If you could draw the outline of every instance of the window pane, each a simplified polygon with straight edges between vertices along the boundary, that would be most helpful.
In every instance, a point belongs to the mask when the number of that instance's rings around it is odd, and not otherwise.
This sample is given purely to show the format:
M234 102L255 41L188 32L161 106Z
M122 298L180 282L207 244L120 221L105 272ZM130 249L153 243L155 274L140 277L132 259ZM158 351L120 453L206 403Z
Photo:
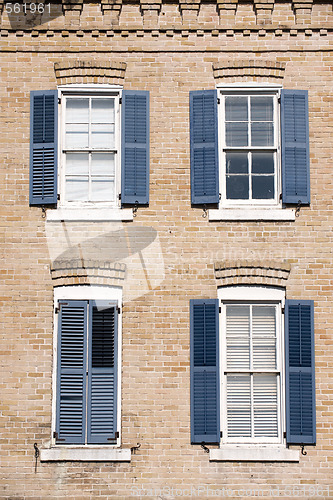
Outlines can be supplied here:
M227 174L246 173L247 175L248 171L248 154L246 153L227 153L226 156L226 170Z
M241 369L239 368L248 369L250 366L250 310L249 306L227 306L226 311L226 338L227 360L227 368L230 369L234 368Z
M244 147L248 145L248 126L247 122L241 123L243 122L230 122L226 124L226 146L231 147Z
M256 97L252 96L251 99L251 121L273 121L273 98L268 96L264 96Z
M66 144L65 149L76 149L87 148L89 144L88 133L88 124L67 124L66 129Z
M251 437L251 380L250 375L227 376L227 417L228 437Z
M232 96L227 96L225 99L225 111L226 121L243 121L248 122L248 97Z
M274 199L274 176L262 176L254 175L252 178L252 199Z
M251 145L256 146L267 147L274 146L274 131L272 122L251 122Z
M91 120L92 123L114 123L114 99L92 99Z
M114 134L115 129L114 124L93 124L91 130L92 134L91 135L91 147L97 149L97 148L104 149L110 149L114 148L115 143Z
M227 199L249 199L249 180L248 176L238 175L227 175L226 180L226 195Z
M82 98L78 99L74 98L66 98L66 123L89 123L89 98Z
M269 152L253 152L252 155L252 172L255 173L262 173L269 174L269 173L273 174L274 172L274 154Z
M88 175L89 167L89 155L84 153L66 153L66 175Z
M276 368L276 330L275 307L267 306L253 306L252 311L252 331L253 353L253 368L256 369Z
M115 170L115 158L113 153L92 153L91 158L91 174L94 175L114 176Z
M84 201L88 201L89 185L88 181L88 177L77 179L79 178L66 178L66 201L77 201L79 200Z
M277 376L268 374L269 375L254 375L253 380L253 396L254 418L254 437L278 437L278 401L277 380Z
M91 185L91 201L114 201L115 194L114 193L114 181L107 179L99 179L101 178L95 179L93 177Z

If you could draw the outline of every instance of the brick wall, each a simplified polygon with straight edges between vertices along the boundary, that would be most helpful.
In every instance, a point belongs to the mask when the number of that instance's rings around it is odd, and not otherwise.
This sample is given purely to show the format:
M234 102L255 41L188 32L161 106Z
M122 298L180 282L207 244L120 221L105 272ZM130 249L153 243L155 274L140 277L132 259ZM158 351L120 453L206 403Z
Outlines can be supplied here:
M332 498L333 414L331 406L332 324L332 104L332 61L333 14L331 3L309 2L217 2L144 3L104 1L96 3L62 1L51 5L51 14L42 16L7 15L3 6L0 29L1 77L0 97L1 221L2 236L1 323L1 497L10 499L59 498L147 498L212 497L207 488L233 498L271 497ZM213 462L199 445L190 445L189 298L216 298L218 285L245 282L239 277L286 287L287 298L315 300L317 442L297 463ZM93 262L87 253L86 273L82 273L76 260L52 263L63 226L49 223L40 207L29 207L29 91L55 88L60 83L123 83L128 89L150 90L150 207L140 207L131 223L68 223L72 244L116 230L129 232L134 228L144 228L151 236L152 248L141 256L128 254L125 267ZM190 206L189 90L214 88L218 82L274 82L293 89L309 90L311 172L311 206L302 207L294 222L242 221L209 221L202 209ZM34 443L41 449L48 446L51 438L53 347L53 286L82 283L124 285L124 305L122 313L122 447L142 446L132 454L131 463L101 462L38 462L35 472ZM142 258L149 272L142 272Z

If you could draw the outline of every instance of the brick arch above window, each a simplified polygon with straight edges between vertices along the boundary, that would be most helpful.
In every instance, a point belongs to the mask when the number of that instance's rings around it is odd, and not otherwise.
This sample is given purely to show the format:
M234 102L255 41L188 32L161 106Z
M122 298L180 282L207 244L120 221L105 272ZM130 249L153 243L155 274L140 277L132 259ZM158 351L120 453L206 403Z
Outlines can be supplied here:
M75 84L105 84L120 85L124 82L126 67L126 63L122 62L117 62L106 60L69 60L62 62L56 62L54 65L55 74L58 85Z
M102 261L85 259L83 262L80 258L79 260L61 261L56 261L51 264L51 274L52 282L54 287L80 285L101 285L122 287L125 279L126 271L126 264L116 262L112 263Z
M230 260L222 262L215 262L214 269L218 287L237 285L258 285L271 286L286 287L290 272L290 265L288 262L266 261L261 262L246 260L241 260L233 261Z
M268 83L281 83L284 77L286 64L282 62L252 59L232 59L228 60L224 60L214 63L213 64L213 73L215 80L219 83L247 82Z

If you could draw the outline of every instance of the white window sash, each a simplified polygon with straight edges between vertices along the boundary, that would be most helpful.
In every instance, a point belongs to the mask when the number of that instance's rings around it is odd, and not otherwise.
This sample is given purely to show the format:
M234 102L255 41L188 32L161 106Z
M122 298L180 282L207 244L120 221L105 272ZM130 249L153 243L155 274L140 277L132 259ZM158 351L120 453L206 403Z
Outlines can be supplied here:
M284 431L285 427L284 412L285 404L284 375L283 371L284 361L282 311L282 306L281 301L277 301L273 295L273 300L251 301L242 300L238 301L221 301L220 328L221 336L220 349L221 369L220 367L221 393L221 425L222 433L221 444L266 444L270 443L275 444L282 444L284 441ZM236 370L233 368L227 369L227 362L226 325L226 309L227 305L265 305L269 306L274 305L276 309L275 315L276 319L276 367L268 369L254 369L251 365L249 369L244 369ZM228 437L227 407L227 375L249 375L251 374L251 378L257 374L277 375L277 415L278 437ZM259 297L265 293L269 300L269 292L259 287ZM253 399L251 395L252 425L253 427ZM228 296L228 291L225 289L223 295ZM255 292L252 291L252 295L246 295L255 297ZM248 289L250 287L243 287Z
M280 94L280 88L276 87L270 88L257 87L253 86L245 87L233 87L219 88L218 122L219 124L219 175L221 195L221 199L219 208L259 207L276 208L282 208L280 197L282 187L281 178L281 156L280 107L278 101ZM274 146L264 147L249 146L245 147L230 147L225 145L225 97L230 95L245 96L255 95L262 96L273 96ZM257 151L262 152L270 151L274 153L274 187L275 191L273 199L244 199L246 200L237 199L233 200L226 197L226 154L233 151L253 152ZM251 184L252 176L249 171L249 192L251 195Z
M59 87L59 96L61 104L59 106L60 117L59 124L59 149L60 166L58 173L58 181L60 197L59 207L62 208L120 208L120 202L119 195L121 191L121 177L120 173L121 167L121 118L120 107L121 89L99 86L67 86ZM115 105L115 127L114 148L70 148L66 149L66 98L83 98L85 97L90 98L104 99L109 97L114 99ZM90 170L91 156L92 153L114 153L115 168L114 173L114 200L97 201L81 200L66 201L66 154L72 152L80 152L89 154L89 197L91 200L91 189L92 179ZM91 133L91 127L89 127L89 133Z

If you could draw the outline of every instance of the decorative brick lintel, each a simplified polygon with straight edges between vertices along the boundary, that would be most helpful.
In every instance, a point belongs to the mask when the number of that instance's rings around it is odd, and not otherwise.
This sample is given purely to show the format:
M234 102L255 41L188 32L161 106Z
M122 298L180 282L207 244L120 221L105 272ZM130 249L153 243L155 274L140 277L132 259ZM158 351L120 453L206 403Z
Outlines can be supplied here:
M79 83L90 83L88 82L100 83L121 84L125 77L126 63L122 62L116 62L105 60L70 60L72 61L58 62L54 63L54 68L58 84Z
M117 262L113 263L87 259L87 260L54 261L51 265L51 277L54 286L68 285L73 284L103 284L110 285L110 282L115 283L124 282L126 275L126 264Z
M219 62L213 64L213 70L214 78L218 79L228 77L256 76L263 77L277 78L284 79L285 63L281 62L250 59L251 60L236 60L226 60Z
M218 281L218 286L228 286L234 284L261 284L279 286L285 286L285 285L290 273L290 264L286 262L267 261L263 262L243 260L238 261L228 261L215 263L214 267L215 271L215 276Z

